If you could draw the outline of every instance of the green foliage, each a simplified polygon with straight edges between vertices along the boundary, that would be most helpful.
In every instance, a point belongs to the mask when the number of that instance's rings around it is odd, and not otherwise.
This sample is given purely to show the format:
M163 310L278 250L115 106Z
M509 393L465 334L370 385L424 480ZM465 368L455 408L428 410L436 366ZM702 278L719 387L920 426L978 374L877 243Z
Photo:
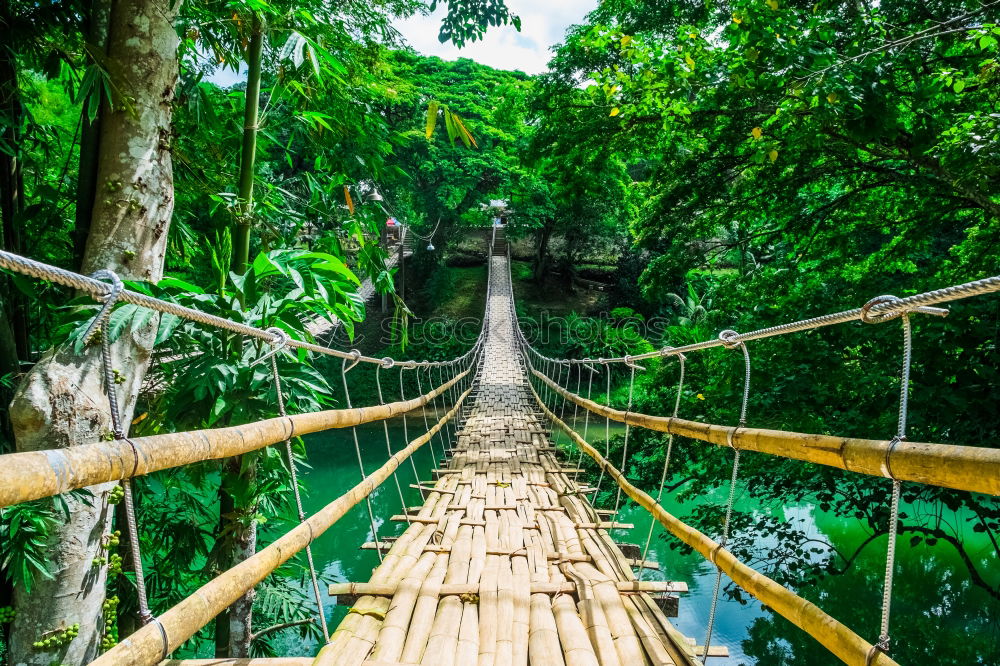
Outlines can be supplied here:
M35 577L53 578L48 540L51 530L69 517L69 509L64 497L58 495L51 498L19 504L0 510L0 564L5 578L9 583L21 585L29 594ZM86 489L70 493L78 501L89 503L91 495Z
M476 41L484 35L489 26L497 26L511 23L519 32L521 27L521 19L509 11L504 0L443 0L448 8L439 33L439 41L444 42L451 41L460 48L467 41ZM431 0L430 11L435 11L439 0Z

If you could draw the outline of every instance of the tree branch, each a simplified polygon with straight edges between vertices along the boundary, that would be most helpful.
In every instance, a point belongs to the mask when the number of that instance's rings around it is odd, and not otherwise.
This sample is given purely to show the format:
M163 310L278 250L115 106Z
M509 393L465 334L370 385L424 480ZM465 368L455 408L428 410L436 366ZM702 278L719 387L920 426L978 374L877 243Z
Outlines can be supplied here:
M251 634L250 641L252 642L267 634L286 629L308 624L315 624L315 618L308 618L306 619L288 622L270 626L258 632Z

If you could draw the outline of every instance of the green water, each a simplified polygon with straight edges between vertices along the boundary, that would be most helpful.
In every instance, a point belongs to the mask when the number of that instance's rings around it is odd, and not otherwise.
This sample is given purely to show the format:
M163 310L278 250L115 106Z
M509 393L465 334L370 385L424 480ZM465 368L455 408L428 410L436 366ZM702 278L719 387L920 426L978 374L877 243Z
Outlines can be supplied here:
M912 548L900 538L892 612L893 656L902 664L969 664L1000 665L1000 603L970 582L968 572L955 551L946 546ZM721 599L712 643L728 646L731 658L709 660L717 666L755 665L765 666L834 664L841 663L814 640L755 601L745 604ZM818 585L796 591L871 641L878 633L886 544L884 538L868 547L846 574L825 577ZM647 572L646 579L669 579L687 582L691 591L681 597L679 617L673 620L682 632L703 644L716 571L697 554L682 555L672 550L657 525L648 558L661 564L661 572ZM355 486L360 477L350 430L335 430L306 437L311 467L303 476L309 492L305 499L308 514ZM378 560L376 552L357 549L363 542L373 540L366 507L363 501L316 541L313 554L326 579L341 581L367 581ZM859 523L833 517L809 506L760 507L741 497L740 507L797 521L843 550L850 550L868 536ZM388 516L402 512L396 484L390 479L371 496L380 537L400 535L406 524L388 522ZM388 457L381 423L357 428L363 457L369 472ZM969 534L965 545L971 557L993 581L1000 575L1000 568L985 537ZM645 510L626 504L619 519L636 525L634 529L614 534L620 541L644 542L651 520ZM407 487L416 480L408 463L397 472L407 505L420 504L419 491ZM420 479L430 480L433 456L427 445L414 456ZM347 608L334 606L324 594L331 631L347 612ZM394 451L405 444L400 421L389 423ZM287 647L299 654L313 654L318 646L293 640ZM681 518L692 509L667 498L663 506ZM422 418L409 418L411 436L422 431ZM440 455L440 442L435 438L434 449ZM601 442L592 431L590 435L597 446Z

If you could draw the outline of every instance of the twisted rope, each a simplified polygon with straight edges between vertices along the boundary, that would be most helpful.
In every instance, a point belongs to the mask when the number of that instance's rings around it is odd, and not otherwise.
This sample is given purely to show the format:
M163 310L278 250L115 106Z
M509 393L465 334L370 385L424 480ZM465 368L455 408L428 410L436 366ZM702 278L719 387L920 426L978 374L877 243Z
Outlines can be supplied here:
M855 321L881 322L896 318L905 313L917 313L946 316L947 310L929 306L992 293L1000 292L1000 275L906 297L877 302L865 308L856 308L738 334L727 340L716 338L678 347L665 347L655 351L627 357L632 361L663 357L756 340ZM626 363L626 357L606 359L610 363ZM571 363L584 363L582 359L559 359Z
M346 358L342 361L341 372L342 382L345 395L345 399L348 410L353 408L351 401L350 393L346 376L347 372L358 363L357 359L348 367ZM367 476L364 468L356 426L352 425L351 430L362 482ZM380 541L371 501L370 494L365 497L367 510L374 541L377 545ZM380 561L383 561L383 556L380 548L376 547L376 552Z
M106 396L108 400L112 430L115 438L128 442L135 458L135 466L132 474L138 468L139 460L138 452L134 444L128 437L122 419L116 389L116 380L113 364L110 337L107 325L111 311L123 292L123 283L115 271L101 270L93 274L92 279L104 278L110 281L111 285L108 291L102 298L104 302L100 310L88 327L84 336L85 341L89 341L97 331L101 331L101 362ZM135 579L140 623L146 625L155 619L149 608L133 494L130 479L125 478L120 481L123 492L122 500L125 516L131 557ZM168 648L164 642L164 652Z
M670 463L674 437L673 433L668 433L667 447L655 502L660 505ZM674 407L671 418L677 418L682 394L685 375L685 362L687 358L683 355L679 355L679 376ZM651 521L649 529L642 553L637 580L642 580L644 570L654 528L656 521Z
M376 371L375 375L378 399L381 406L385 404L381 385L380 372L383 367L392 368L394 362L389 358L385 358L386 364L376 366ZM396 486L400 502L402 512L408 524L410 523L410 518L406 503L403 495L402 488L395 470L394 469L392 475ZM387 453L390 458L394 455L393 454L387 421L383 418L382 422Z
M285 452L289 470L290 482L292 489L299 523L309 525L306 519L297 478L296 463L290 438L294 437L294 424L293 432L284 442ZM322 597L319 585L317 573L310 545L306 545L305 550L314 598L316 602L317 612L325 642L329 642L330 637L323 607ZM278 370L276 353L269 356L273 380L277 398L278 412L281 417L287 416L280 375Z
M98 278L105 274L100 271L89 277L5 251L0 250L0 267L20 274L65 286L85 293L106 304L108 297L116 293L115 302L126 302L160 312L174 315L183 319L257 339L270 343L274 335L265 330L189 308L107 283ZM286 346L326 355L373 364L382 363L381 359L343 351L291 338ZM397 361L409 367L430 367L443 365L449 362L435 362ZM110 308L105 305L101 312L108 315ZM471 351L459 358L465 359Z
M887 471L892 479L890 502L886 564L881 611L880 634L877 642L872 647L866 660L869 664L877 652L888 653L890 648L890 623L891 603L894 579L894 569L899 518L899 509L901 494L901 481L892 475L889 459L891 452L899 442L906 438L910 373L912 358L912 328L909 315L904 312L901 316L903 339L899 408L897 419L897 433L887 449L886 458ZM892 296L881 296L871 300L863 309L864 313L863 320L869 323L879 323L887 318L872 318L867 314L881 303L892 303L902 300Z
M745 366L744 386L739 421L736 429L745 427L749 395L751 372L750 357L745 343L738 340L739 336L733 331L723 331L720 335L720 339L727 348L731 349L740 348L743 354ZM722 548L726 547L728 541L740 461L740 450L733 446L730 432L730 445L734 453L729 492L722 534L719 543ZM717 611L719 594L721 589L722 569L716 564L717 573L709 615L702 664L707 662Z
M413 473L415 482L420 493L422 501L426 499L425 491L419 482L419 475L412 455L409 460ZM400 401L405 401L404 381L403 372L406 368L400 365L399 382ZM402 416L403 422L404 440L410 442L408 431L407 412L403 412Z
M637 366L627 360L627 364L630 369L630 375L627 406L625 411L626 419L621 465L622 475L627 474L626 468L627 462L629 438L631 428L627 420L628 415L633 406L633 401L635 373ZM620 483L617 489L614 512L614 520L617 521L620 508L620 502L622 490Z

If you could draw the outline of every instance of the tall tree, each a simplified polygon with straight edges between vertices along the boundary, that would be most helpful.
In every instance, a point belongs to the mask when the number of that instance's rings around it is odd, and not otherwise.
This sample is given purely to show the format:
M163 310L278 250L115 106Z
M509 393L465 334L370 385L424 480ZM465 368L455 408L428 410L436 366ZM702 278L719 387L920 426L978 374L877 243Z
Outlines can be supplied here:
M161 0L119 0L111 8L106 62L115 96L101 108L96 198L82 266L84 272L112 268L123 278L156 282L162 275L166 242L174 200L170 146L172 104L178 72L177 55L178 39L172 23L180 4ZM11 635L11 653L15 663L46 666L52 663L79 664L90 662L99 649L102 627L102 605L105 598L105 569L94 566L113 517L106 498L110 484L90 488L92 498L66 497L70 517L49 535L53 578L38 578L30 595L22 586L15 590L17 617ZM21 383L10 409L18 451L39 450L90 443L110 432L110 415L102 377L99 349L91 347L78 354L63 346L48 352ZM125 329L112 346L113 363L124 381L117 387L124 422L128 424L148 362L157 323L155 317L142 327ZM79 637L61 647L36 649L31 647L41 632L76 623L80 625Z

